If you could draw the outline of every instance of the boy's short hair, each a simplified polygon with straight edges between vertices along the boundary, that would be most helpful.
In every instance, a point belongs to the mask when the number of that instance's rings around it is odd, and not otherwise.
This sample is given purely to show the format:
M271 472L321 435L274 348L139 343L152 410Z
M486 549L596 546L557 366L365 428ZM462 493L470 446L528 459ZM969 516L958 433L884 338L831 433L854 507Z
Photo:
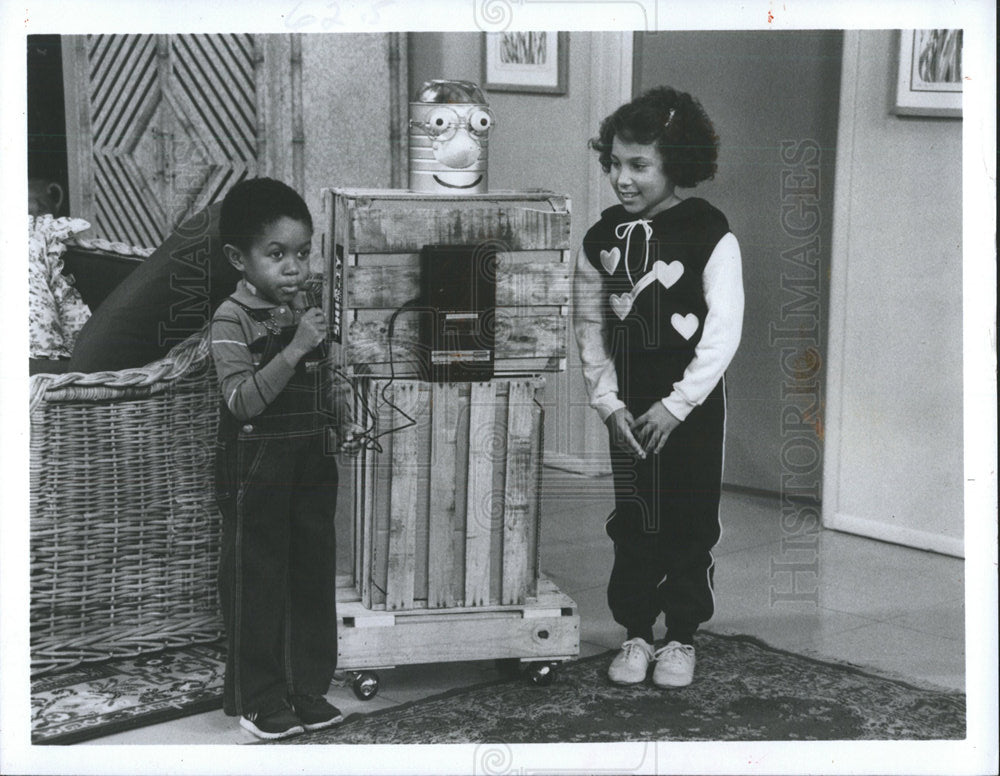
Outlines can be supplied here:
M615 135L627 142L656 145L663 161L662 169L674 185L681 188L690 188L700 182L714 177L719 143L713 124L698 101L689 94L662 86L651 89L619 108L601 122L598 137L589 140L590 147L598 152L601 166L605 173L610 171L612 146Z
M221 208L219 227L220 236L223 244L231 244L245 251L262 232L282 216L307 224L311 231L313 223L306 203L296 191L280 181L264 177L243 180L234 185L225 196Z

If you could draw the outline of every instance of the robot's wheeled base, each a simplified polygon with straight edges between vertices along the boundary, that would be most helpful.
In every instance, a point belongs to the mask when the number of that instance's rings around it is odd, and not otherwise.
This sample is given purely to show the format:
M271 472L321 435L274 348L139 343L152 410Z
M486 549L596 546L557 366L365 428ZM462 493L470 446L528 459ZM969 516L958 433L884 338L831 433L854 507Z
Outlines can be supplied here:
M375 696L379 688L379 678L375 670L403 665L480 660L495 660L501 673L512 675L523 669L527 680L543 687L554 679L558 664L579 655L579 616L574 602L547 579L539 579L538 594L523 605L433 610L412 610L393 612L366 609L359 601L338 603L340 622L338 631L339 651L338 664L357 697L365 701Z

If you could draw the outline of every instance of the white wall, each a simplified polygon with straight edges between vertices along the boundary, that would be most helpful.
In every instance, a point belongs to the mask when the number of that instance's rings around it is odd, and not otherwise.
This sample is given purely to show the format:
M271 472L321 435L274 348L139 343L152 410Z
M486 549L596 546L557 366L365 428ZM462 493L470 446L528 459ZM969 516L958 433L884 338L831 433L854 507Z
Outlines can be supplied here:
M389 188L392 184L392 130L391 93L394 88L391 78L389 59L391 36L380 34L302 34L302 98L304 145L304 196L317 224L322 214L322 188L333 187ZM364 62L364 77L360 79L353 63Z
M957 555L963 554L962 316L962 239L961 120L897 116L890 113L894 80L896 34L889 31L861 31L845 36L835 203L833 272L831 287L824 522L825 526Z

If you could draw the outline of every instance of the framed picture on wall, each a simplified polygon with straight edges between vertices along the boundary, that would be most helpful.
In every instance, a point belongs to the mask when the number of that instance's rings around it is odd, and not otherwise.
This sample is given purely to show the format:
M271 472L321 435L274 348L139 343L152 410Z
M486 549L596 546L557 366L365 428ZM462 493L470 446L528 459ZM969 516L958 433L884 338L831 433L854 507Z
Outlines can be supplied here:
M893 112L900 115L962 117L962 29L926 29L921 30L901 30L899 34L899 51L896 100Z
M567 32L538 32L516 31L515 32L483 33L483 85L486 90L560 95L568 93L568 56L569 36Z

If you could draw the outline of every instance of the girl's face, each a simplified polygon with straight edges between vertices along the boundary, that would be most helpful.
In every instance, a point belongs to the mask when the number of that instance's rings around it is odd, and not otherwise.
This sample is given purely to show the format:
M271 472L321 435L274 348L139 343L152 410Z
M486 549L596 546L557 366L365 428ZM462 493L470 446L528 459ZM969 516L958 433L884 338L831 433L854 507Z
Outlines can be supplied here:
M261 234L255 237L246 252L232 245L225 246L231 262L257 290L260 295L274 303L290 303L298 292L309 275L309 260L312 232L307 224L284 215L263 229Z
M655 145L626 142L616 135L613 140L609 176L616 195L627 212L642 218L649 218L673 204L674 186L662 169L662 158Z

